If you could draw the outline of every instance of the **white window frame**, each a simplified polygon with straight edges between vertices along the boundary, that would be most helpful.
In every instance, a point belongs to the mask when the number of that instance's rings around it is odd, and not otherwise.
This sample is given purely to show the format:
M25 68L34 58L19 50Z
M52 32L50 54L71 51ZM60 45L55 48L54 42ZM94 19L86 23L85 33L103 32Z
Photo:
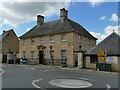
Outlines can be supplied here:
M54 51L53 49L51 53L53 58L54 60ZM51 58L50 55L49 58Z
M88 44L90 44L90 40L91 41L89 37L88 38Z
M54 35L51 35L50 38L50 42L54 42Z
M34 51L31 51L30 54L31 54L30 57L31 61L34 61L34 57L35 55Z
M26 51L23 51L22 54L22 58L26 58Z
M44 37L42 35L40 38L40 43L43 44L44 42Z
M84 42L86 45L86 37L84 37Z
M78 36L79 42L81 42L81 35Z
M35 42L35 38L31 38L31 44L34 44Z
M66 34L61 34L61 41L64 42L66 41Z
M27 38L23 39L23 44L26 45L27 43L27 39L25 39Z
M61 59L66 58L67 58L66 54L66 50L61 50ZM63 52L64 52L64 53L63 54Z

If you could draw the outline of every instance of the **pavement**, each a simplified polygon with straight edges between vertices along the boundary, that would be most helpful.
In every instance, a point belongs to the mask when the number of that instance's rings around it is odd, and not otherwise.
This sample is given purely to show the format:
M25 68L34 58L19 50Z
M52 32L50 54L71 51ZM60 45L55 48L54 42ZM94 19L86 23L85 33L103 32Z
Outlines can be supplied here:
M118 75L113 73L112 74L108 73L105 72L105 73L93 70L89 70L74 68L70 68L66 67L62 68L61 66L43 65L28 65L10 64L3 64L2 70L3 68L4 73L2 73L2 78L3 88L38 88L44 90L46 89L49 90L49 88L76 88L74 87L81 88L103 88L107 89L112 88L117 88L118 86Z
M99 72L99 73L108 73L109 74L110 73L110 74L118 74L118 72L110 72L110 71L99 71L99 70L95 70L95 69L86 69L86 68L81 69L81 68L78 68L78 67L72 67L72 68L71 67L62 67L62 66L57 66L57 65L42 65L42 64L38 64L38 65L27 65L27 64L11 64L11 65L16 65L16 66L34 66L34 67L37 67L42 69L61 69L61 70L69 70L70 71L71 70L71 71L88 71L88 72ZM9 64L10 65L10 64Z

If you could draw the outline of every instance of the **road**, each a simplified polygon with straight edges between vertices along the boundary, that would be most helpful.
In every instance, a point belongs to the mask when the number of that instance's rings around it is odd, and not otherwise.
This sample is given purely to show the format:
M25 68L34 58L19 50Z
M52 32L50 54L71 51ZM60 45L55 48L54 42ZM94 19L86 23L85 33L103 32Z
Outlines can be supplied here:
M39 65L17 65L7 64L3 64L2 68L4 72L3 74L2 72L2 88L36 88L40 89L47 90L55 88L105 88L103 89L108 90L114 88L118 88L118 74L114 73L108 73L95 71L81 70L62 69L56 67L52 68L48 68L47 66L42 67Z

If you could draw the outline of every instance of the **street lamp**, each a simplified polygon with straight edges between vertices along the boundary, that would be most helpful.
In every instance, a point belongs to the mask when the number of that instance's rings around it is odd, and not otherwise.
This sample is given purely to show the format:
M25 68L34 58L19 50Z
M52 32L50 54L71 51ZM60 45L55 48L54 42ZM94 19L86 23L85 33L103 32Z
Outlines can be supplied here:
M50 64L52 65L54 63L53 54L53 49L52 51L53 46L51 44L50 47Z

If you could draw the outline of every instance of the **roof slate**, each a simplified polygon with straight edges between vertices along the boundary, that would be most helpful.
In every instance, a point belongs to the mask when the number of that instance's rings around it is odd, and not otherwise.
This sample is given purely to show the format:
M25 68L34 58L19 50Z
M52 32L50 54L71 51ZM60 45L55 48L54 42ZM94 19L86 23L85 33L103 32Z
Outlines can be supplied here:
M62 33L73 32L77 32L82 35L86 36L96 39L98 39L94 37L86 30L84 30L86 29L79 24L69 19L64 20L66 21L61 22L61 20L55 20L50 22L46 22L43 24L39 26L36 25L36 26L31 29L31 30L24 34L25 35L20 36L20 38L24 38L33 37L45 35L57 34Z
M102 41L97 45L91 49L87 52L84 54L88 55L97 54L98 50L105 50L107 53L108 54L114 55L112 54L116 55L120 55L120 46L119 48L120 44L119 41L120 43L120 36L114 32L111 34Z

